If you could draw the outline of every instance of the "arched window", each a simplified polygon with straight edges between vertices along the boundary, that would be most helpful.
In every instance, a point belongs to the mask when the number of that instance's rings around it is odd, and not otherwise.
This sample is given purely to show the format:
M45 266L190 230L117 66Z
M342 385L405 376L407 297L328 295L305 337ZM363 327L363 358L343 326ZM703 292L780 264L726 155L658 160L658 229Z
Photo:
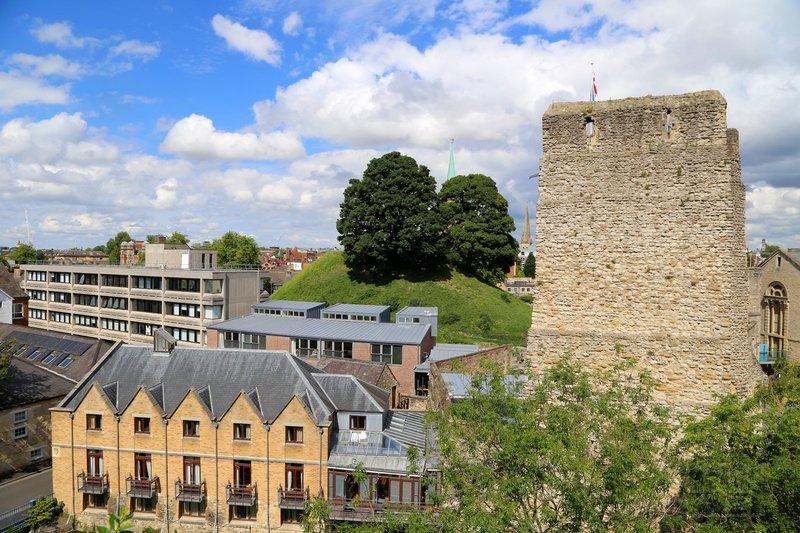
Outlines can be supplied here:
M788 303L788 295L786 289L781 283L776 282L769 285L762 301L763 316L762 339L762 343L766 344L772 359L784 352L785 348L786 326L786 314Z

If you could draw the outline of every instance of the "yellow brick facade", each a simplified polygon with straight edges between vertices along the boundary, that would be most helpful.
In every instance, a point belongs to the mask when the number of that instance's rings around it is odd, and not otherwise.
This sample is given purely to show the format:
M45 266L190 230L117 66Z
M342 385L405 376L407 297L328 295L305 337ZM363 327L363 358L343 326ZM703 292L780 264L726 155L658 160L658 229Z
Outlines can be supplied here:
M264 424L252 402L244 393L240 395L217 423L194 390L189 392L171 415L166 418L150 395L142 388L118 418L102 392L94 385L73 413L58 409L52 412L54 496L65 503L65 511L74 514L83 523L102 523L106 521L106 509L115 510L118 504L131 509L132 499L126 495L126 478L135 474L135 453L151 454L152 476L159 478L153 512L135 512L136 527L163 527L168 517L170 531L212 531L216 521L219 528L248 527L250 531L295 531L301 529L297 523L282 523L277 488L286 486L286 464L303 465L303 486L313 495L327 491L327 461L330 439L330 427L318 427L298 398L294 396L270 426ZM226 484L234 482L234 460L251 461L252 484L256 486L257 501L252 519L242 520L233 518L226 500ZM184 478L184 457L200 458L200 479L205 480L206 502L199 516L186 516L176 496L176 481ZM108 487L102 508L92 507L89 496L78 491L78 475L88 470L87 450L102 450L103 473L108 475ZM286 426L302 428L302 444L286 443ZM236 439L233 424L250 424L249 439ZM184 436L183 421L198 421L197 436ZM101 415L100 430L87 429L87 415ZM149 419L149 433L137 432L136 418Z

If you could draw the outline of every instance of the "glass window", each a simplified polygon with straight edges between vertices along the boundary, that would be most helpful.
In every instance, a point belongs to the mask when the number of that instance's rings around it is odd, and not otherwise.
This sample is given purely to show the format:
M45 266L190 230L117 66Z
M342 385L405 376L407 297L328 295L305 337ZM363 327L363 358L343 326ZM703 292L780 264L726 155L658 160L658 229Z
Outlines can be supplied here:
M134 432L142 434L150 434L150 418L144 417L134 417Z
M286 437L285 439L286 443L303 443L303 427L291 426L286 426Z
M209 280L204 280L204 292L211 294L218 294L222 292L222 280L216 279Z
M91 430L98 431L102 429L102 415L98 414L86 414L86 429Z
M349 430L366 430L366 415L351 415L349 418Z
M394 345L372 344L371 347L371 358L373 362L378 362L398 365L402 364L402 345Z
M15 425L17 423L19 423L24 422L28 420L27 411L28 410L21 410L23 411L19 411L15 412L13 416Z
M208 306L204 306L204 318L209 319L220 319L222 315L222 305L218 305L210 306L206 305Z
M244 423L233 423L233 438L236 440L251 440L251 425Z
M187 420L183 420L183 437L199 437L199 421Z
M15 427L14 430L14 439L17 440L19 439L26 438L28 434L27 426L21 426L19 427Z

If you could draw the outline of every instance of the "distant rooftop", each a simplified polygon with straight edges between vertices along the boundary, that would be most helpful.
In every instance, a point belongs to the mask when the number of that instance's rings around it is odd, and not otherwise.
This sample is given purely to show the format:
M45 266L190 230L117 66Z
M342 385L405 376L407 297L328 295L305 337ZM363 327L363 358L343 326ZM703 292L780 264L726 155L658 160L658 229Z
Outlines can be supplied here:
M374 314L379 314L391 309L390 307L385 305L350 304L347 303L337 303L323 310L327 313L339 313L346 314L351 313Z
M429 371L431 362L441 361L475 353L481 350L480 346L473 344L450 344L440 343L433 347L427 360L413 368L417 372L425 372Z
M438 316L438 307L419 307L407 306L397 312L396 316L412 315L417 316Z
M253 306L253 308L262 309L279 309L303 311L307 311L326 304L323 302L313 302L284 300L267 300L269 301L262 302Z

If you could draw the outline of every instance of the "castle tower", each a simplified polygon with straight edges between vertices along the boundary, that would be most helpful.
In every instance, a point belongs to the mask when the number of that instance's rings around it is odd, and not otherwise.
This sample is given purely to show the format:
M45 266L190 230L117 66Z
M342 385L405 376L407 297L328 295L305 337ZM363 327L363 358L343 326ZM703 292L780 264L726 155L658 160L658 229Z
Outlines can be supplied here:
M590 369L607 369L620 359L613 348L619 344L658 380L657 399L675 406L682 412L704 412L714 401L714 394L749 393L760 378L757 356L747 340L747 286L744 229L745 190L742 182L737 131L726 127L726 102L718 91L708 91L676 96L648 97L602 102L554 103L543 116L543 155L540 166L536 232L538 282L527 356L535 373L570 351ZM685 242L695 243L687 252Z

